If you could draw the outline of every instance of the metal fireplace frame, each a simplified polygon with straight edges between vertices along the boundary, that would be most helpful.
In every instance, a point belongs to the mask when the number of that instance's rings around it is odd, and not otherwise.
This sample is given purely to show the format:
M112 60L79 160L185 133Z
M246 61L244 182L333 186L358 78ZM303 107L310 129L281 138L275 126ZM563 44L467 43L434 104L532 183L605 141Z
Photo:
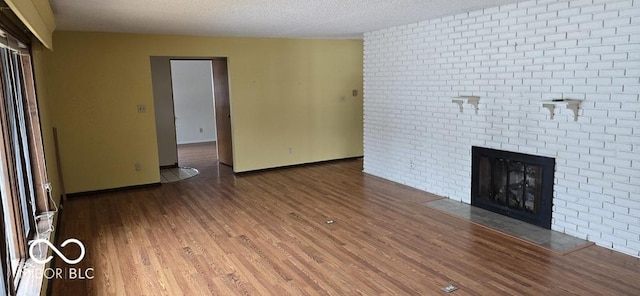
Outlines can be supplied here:
M472 172L471 195L471 205L475 206L548 229L551 229L552 208L555 165L555 159L547 157L519 153L487 148L472 146ZM480 163L481 157L487 157L494 163L496 159L503 159L523 163L527 165L540 166L542 169L541 191L542 199L540 202L539 210L537 214L510 207L508 201L506 205L494 202L480 196Z

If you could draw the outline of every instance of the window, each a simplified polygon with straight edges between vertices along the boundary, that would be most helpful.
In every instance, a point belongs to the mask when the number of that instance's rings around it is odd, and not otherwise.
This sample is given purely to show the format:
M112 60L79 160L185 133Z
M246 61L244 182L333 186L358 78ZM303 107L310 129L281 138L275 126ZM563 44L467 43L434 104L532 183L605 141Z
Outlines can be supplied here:
M44 156L32 74L30 56L26 46L2 31L0 40L0 194L2 207L0 224L2 231L0 239L1 271L3 276L0 280L0 295L13 295L20 283L21 274L27 258L28 242L33 238L36 231L36 213L48 211L48 193L44 190L45 176Z

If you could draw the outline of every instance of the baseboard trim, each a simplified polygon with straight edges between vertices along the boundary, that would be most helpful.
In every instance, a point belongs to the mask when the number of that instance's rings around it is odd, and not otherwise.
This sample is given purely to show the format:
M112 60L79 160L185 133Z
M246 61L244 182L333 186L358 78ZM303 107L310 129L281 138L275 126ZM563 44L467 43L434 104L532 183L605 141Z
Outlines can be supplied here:
M178 146L183 145L200 144L211 143L215 143L217 142L217 138L215 139L209 139L205 140L191 141L181 142L177 143Z
M160 166L161 171L163 169L179 168L178 163L174 163L176 164L170 165Z
M67 197L72 198L83 196L89 196L107 193L124 191L128 190L137 189L147 188L160 186L162 184L160 182L154 183L128 186L108 189L106 189L91 191L71 193L67 193Z
M266 168L259 169L244 171L236 172L234 171L235 174L240 176L244 175L248 175L254 173L269 171L274 170L278 170L291 168L308 166L321 165L331 163L354 160L363 158L363 156L352 156L354 157L349 157L334 159L323 160L301 163L288 165Z

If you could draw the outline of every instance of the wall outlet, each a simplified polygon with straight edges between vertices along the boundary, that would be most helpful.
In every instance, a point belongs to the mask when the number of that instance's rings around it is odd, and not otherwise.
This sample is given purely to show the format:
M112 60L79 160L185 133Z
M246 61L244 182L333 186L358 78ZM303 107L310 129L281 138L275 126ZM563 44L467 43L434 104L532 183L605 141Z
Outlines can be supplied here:
M202 133L203 133L203 128L201 128L203 127L199 128L199 132Z
M346 101L346 97L344 96L340 96L339 99L340 102L345 102Z
M354 90L356 89L352 90L352 96L354 96L354 97L358 95L358 90Z
M137 112L140 113L145 113L146 111L146 105L137 105Z
M291 154L293 154L293 148L291 147L288 148L288 153Z
M138 171L142 171L142 164L140 163L135 163L135 170Z

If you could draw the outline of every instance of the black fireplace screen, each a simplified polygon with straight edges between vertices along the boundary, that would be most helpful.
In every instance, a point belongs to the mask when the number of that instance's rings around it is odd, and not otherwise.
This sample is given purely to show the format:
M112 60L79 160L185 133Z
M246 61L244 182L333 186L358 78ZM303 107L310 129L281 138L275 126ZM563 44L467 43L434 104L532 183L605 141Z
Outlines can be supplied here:
M472 205L476 206L550 229L551 223L552 200L555 164L555 160L551 158L511 152L478 147L472 147Z

